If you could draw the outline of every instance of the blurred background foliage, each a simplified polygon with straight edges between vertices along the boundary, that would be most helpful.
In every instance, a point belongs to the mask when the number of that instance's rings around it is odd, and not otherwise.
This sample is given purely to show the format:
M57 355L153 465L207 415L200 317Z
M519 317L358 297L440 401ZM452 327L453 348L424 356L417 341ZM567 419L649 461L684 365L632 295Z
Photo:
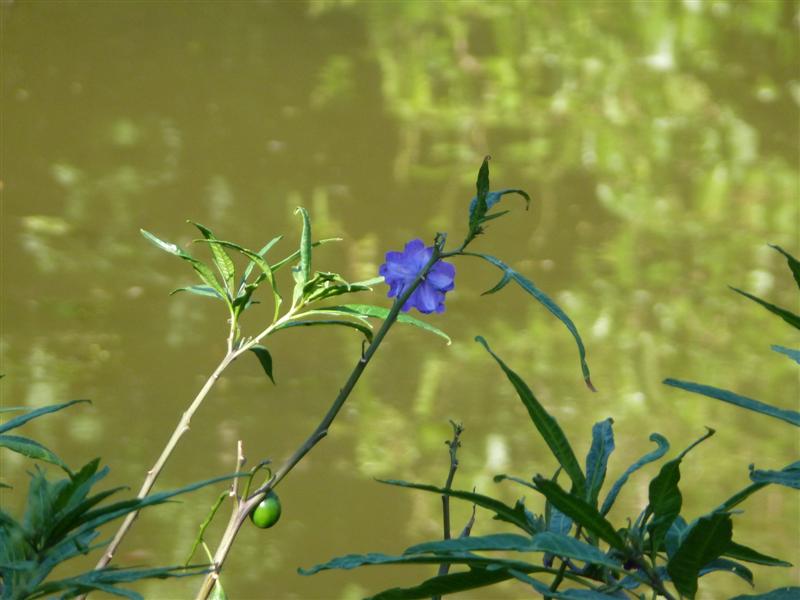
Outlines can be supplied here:
M185 270L141 241L139 226L184 244L193 236L186 217L210 225L218 235L256 247L280 232L295 246L297 204L309 208L318 236L342 235L346 242L318 250L318 263L353 280L374 276L385 252L441 229L460 238L480 158L492 153L492 187L523 187L534 199L531 211L492 226L478 244L522 272L559 301L585 336L597 394L588 393L580 379L575 350L562 325L514 289L481 299L496 277L489 268L461 261L447 312L434 321L455 338L452 347L414 330L395 329L327 439L280 488L285 516L275 530L243 532L230 562L226 588L231 597L351 597L415 577L414 571L382 570L298 578L293 570L351 550L398 550L440 530L438 499L378 486L373 475L444 483L450 417L466 426L457 485L489 490L494 472L551 473L542 442L528 426L523 409L472 338L482 333L559 419L570 437L588 442L592 422L614 416L618 448L608 474L613 477L648 446L648 433L658 430L680 448L710 425L719 431L685 467L685 502L700 515L746 483L748 462L775 469L797 458L798 439L774 433L771 421L659 385L665 376L701 381L787 407L797 406L798 378L790 362L769 352L769 344L798 345L782 322L727 290L730 283L789 308L798 306L780 257L765 245L771 241L798 255L798 149L800 89L797 1L686 1L676 2L412 2L3 4L2 338L3 405L37 405L90 396L95 403L71 415L67 427L38 422L28 429L72 465L102 454L115 483L139 483L185 405L224 351L225 315L211 302L166 293L190 280ZM286 457L313 427L359 354L358 334L314 329L288 332L271 346L278 388L266 383L255 362L236 365L195 420L159 490L230 470L239 437L251 459ZM143 516L122 548L121 561L162 565L180 561L216 492ZM800 531L800 506L788 490L770 489L748 502L736 525L739 539L774 555L791 557ZM796 570L756 570L757 590L799 581ZM193 584L182 580L142 589L146 596L184 594ZM22 483L21 463L4 454L2 479ZM716 595L743 590L723 574L708 576ZM620 498L620 515L647 496L643 475L636 498ZM522 588L511 584L491 591L499 598L519 597ZM1 491L3 504L19 505L20 493ZM476 534L498 530L487 518L476 523Z

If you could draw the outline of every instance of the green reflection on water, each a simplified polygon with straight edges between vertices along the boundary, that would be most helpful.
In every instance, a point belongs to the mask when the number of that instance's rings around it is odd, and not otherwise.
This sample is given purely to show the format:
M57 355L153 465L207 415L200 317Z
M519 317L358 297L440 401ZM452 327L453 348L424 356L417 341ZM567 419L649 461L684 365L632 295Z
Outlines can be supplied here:
M583 453L592 422L614 415L618 442L609 479L648 447L647 434L658 430L680 447L712 424L720 432L687 465L685 502L698 514L743 485L748 462L777 467L797 456L798 440L774 431L769 422L659 385L666 375L702 381L787 406L797 398L798 381L791 364L769 352L769 344L798 345L781 323L725 290L732 283L788 306L796 302L781 259L764 245L771 241L798 250L798 45L795 2L687 2L417 3L74 4L16 3L3 5L4 50L3 297L3 404L94 398L61 429L45 422L30 429L75 465L101 452L117 482L137 485L188 400L224 349L225 319L210 302L165 294L190 276L140 241L139 226L184 244L194 235L182 222L190 217L252 247L281 232L289 248L296 240L294 206L308 206L320 237L342 234L346 243L319 251L320 266L339 267L351 281L373 276L386 250L441 229L460 234L477 164L490 151L496 186L520 185L535 197L532 211L498 223L479 243L537 282L567 310L585 336L598 394L588 394L577 376L575 349L559 323L511 288L489 299L478 296L495 282L495 272L463 261L447 312L436 323L455 337L450 348L415 331L396 329L327 439L280 489L286 514L274 532L244 531L232 556L226 588L232 597L348 597L430 574L425 570L379 570L299 578L293 570L348 551L397 550L440 531L438 499L377 485L371 475L437 482L445 480L450 417L466 424L458 484L488 490L498 466L523 476L554 469L517 399L472 339L479 332L528 380ZM283 458L311 431L360 351L356 335L303 330L274 338L277 389L266 383L255 364L236 364L204 408L163 479L163 489L230 469L236 439L244 438L249 457ZM126 562L180 561L215 492L143 517L121 550ZM800 529L798 501L781 489L752 498L737 523L738 538L773 554L791 556ZM758 590L798 581L798 571L756 570ZM178 581L144 590L148 597L185 596L194 584ZM620 500L627 511L646 498L645 476ZM738 585L715 575L712 595L740 591ZM500 598L520 595L514 585L491 592ZM455 523L467 521L468 507L456 506ZM505 485L500 492L512 501L519 491ZM2 454L4 471L21 467ZM494 530L484 517L475 533Z

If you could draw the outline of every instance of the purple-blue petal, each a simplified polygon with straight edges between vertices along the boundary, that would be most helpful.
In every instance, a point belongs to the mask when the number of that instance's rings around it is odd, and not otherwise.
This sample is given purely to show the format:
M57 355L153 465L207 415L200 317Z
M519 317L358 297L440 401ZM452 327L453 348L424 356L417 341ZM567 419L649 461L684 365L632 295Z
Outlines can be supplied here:
M386 262L380 266L379 272L389 287L388 297L400 296L427 264L433 254L433 247L426 247L420 239L414 239L405 244L403 252L390 251L386 253ZM413 307L423 313L443 312L445 308L445 293L454 288L455 267L451 264L439 261L430 270L426 277L411 295L402 308L405 313Z

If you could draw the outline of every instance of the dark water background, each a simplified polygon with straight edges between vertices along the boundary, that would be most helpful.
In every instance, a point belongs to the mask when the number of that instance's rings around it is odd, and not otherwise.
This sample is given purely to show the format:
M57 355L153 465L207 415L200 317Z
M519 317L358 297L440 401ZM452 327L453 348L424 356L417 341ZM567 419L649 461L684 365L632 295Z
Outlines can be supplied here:
M765 244L778 243L798 255L798 4L794 2L530 2L442 3L418 2L191 2L16 2L3 4L2 285L2 404L40 405L85 396L95 402L25 428L75 466L100 454L113 470L108 483L138 486L183 411L224 352L225 313L210 301L167 292L194 281L187 266L152 248L138 234L140 226L185 246L194 236L188 217L253 248L282 233L281 253L292 251L299 232L295 206L308 207L318 237L341 235L346 241L319 249L316 265L354 280L374 276L385 251L444 230L460 238L480 159L492 153L492 187L524 187L535 198L530 213L509 202L513 216L494 223L475 248L500 256L551 294L572 315L587 344L597 395L582 386L574 345L562 325L515 288L481 298L498 273L462 258L446 314L431 319L455 339L449 348L432 336L400 326L392 332L326 440L279 486L285 516L273 531L242 530L223 577L230 598L349 598L429 577L432 569L377 568L300 577L294 570L347 552L395 551L440 534L439 497L382 486L374 476L443 483L450 417L466 425L456 486L517 498L523 489L491 482L494 473L551 473L555 466L509 385L472 338L481 333L530 384L584 455L592 422L614 416L617 442L609 479L649 448L648 434L658 430L680 449L711 426L719 431L683 464L684 501L689 517L701 514L747 483L747 463L774 469L798 458L798 439L789 426L660 385L669 376L710 383L786 407L798 407L798 370L768 347L799 343L785 323L726 289L730 283L797 310L797 295L783 260ZM232 470L236 439L243 439L248 457L282 459L313 429L359 355L360 339L349 330L301 329L274 336L276 388L266 381L254 361L238 361L210 395L158 484L161 490ZM118 553L120 565L181 563L217 491L209 489L142 516ZM796 559L800 520L797 493L770 487L747 501L736 521L737 540L773 555ZM26 462L4 452L1 477L18 488L0 495L5 508L17 509L23 498ZM612 517L620 520L646 502L649 469L629 485ZM188 597L198 582L185 580L142 585L146 598ZM798 570L755 568L758 591L798 581ZM724 574L707 577L703 599L745 592L745 585ZM514 598L527 594L519 583L471 597ZM480 513L475 534L504 530ZM455 505L454 528L466 521L469 506ZM244 326L256 330L266 312L253 311ZM369 301L389 306L382 288Z

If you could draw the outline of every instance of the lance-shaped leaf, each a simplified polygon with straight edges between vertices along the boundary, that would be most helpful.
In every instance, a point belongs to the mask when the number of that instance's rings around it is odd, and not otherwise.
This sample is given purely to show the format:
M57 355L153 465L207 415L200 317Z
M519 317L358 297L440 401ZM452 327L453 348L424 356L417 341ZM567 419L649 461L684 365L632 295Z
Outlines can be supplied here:
M267 348L262 345L255 344L250 349L257 357L265 373L274 384L275 384L273 373L273 365L272 358Z
M379 480L379 482L406 488L422 490L465 500L495 513L496 519L511 523L531 534L536 532L527 516L524 506L518 502L513 508L496 499L473 492L463 491L423 484L414 483L398 480Z
M588 387L593 391L596 391L591 381L589 368L586 359L586 350L576 326L563 310L546 294L542 291L531 281L494 256L479 253L463 252L462 255L479 257L502 270L503 274L501 281L495 286L484 294L497 292L512 280L516 283L526 292L532 296L565 325L574 338L578 350L581 369L584 379Z
M226 289L228 292L228 297L232 298L234 292L235 266L232 260L218 241L211 230L200 224L189 220L188 222L194 225L201 233L211 247L212 255L216 266L220 274Z
M595 424L592 429L592 443L586 459L586 498L592 506L597 506L598 496L606 475L609 457L614 450L613 419L609 418Z
M404 551L404 555L426 553L447 554L455 552L492 551L544 552L586 562L601 565L614 569L622 569L621 564L616 560L608 556L597 548L567 535L550 532L543 532L530 537L514 534L497 534L445 540L420 544L411 547Z
M276 331L293 327L326 326L330 325L347 327L355 329L359 331L364 335L368 342L372 341L373 336L371 328L363 323L351 321L332 319L326 320L294 320L288 321L275 328Z
M286 257L271 265L273 273L287 264L291 263L301 255L301 250L298 249ZM343 238L335 237L337 238L326 238L312 243L311 245L312 249L321 245L333 242L339 242L343 240Z
M757 470L751 465L750 479L756 484L776 484L781 485L795 489L800 489L800 462L796 462L779 471L773 470Z
M390 310L386 308L377 306L361 304L345 304L335 306L318 308L317 311L321 312L330 311L336 313L344 313L359 317L371 317L385 319L389 315ZM404 314L399 314L397 318L397 322L412 325L441 337L447 341L448 345L451 343L451 339L446 333L424 321L409 316Z
M772 345L771 348L774 351L783 354L791 359L800 365L800 350L793 349L778 345Z
M735 393L730 391L702 384L672 379L665 379L663 383L674 387L720 400L731 404L785 421L796 426L800 426L800 412L776 407Z
M679 547L667 564L667 570L673 583L678 591L684 596L693 599L697 591L697 581L701 569L722 555L731 542L732 536L732 524L731 515L724 513L713 513L698 519L685 535Z
M794 327L800 330L800 316L788 310L768 302L756 296L735 287L730 286L732 290L759 304Z
M469 228L471 237L478 232L480 224L488 211L487 198L489 191L489 163L490 157L486 156L481 165L476 182L476 197L474 201L474 208L471 204L469 214Z
M251 275L253 270L257 263L257 260L250 258L240 281L238 295L242 294L249 278ZM264 258L268 251L278 242L282 239L282 236L277 236L268 242L256 253L259 257ZM274 266L269 271L274 272Z
M508 188L496 191L491 191L486 194L486 202L487 212L502 199L502 196L509 194L517 194L524 198L526 202L526 210L529 208L531 199L528 193L521 189ZM484 215L481 221L485 222L501 216L510 211L502 211L502 212ZM472 216L477 208L478 202L478 198L474 197L470 204L470 216Z
M311 273L311 254L312 250L311 235L311 227L309 215L304 208L298 207L294 214L300 214L302 219L302 226L300 244L299 250L300 256L299 264L293 268L293 273L296 283L293 298L293 305L296 305L302 296L305 285L308 283Z
M664 464L659 473L649 484L649 504L645 511L645 520L650 516L654 517L648 526L652 547L659 550L667 532L680 511L682 503L682 496L678 486L680 479L680 464L682 460L689 451L715 433L713 429L707 428L707 433L690 445L674 459Z
M196 259L184 251L175 244L163 241L151 233L143 229L140 229L141 234L149 241L162 250L180 258L190 263L192 267L204 283L218 292L221 298L225 299L229 303L226 291L216 278L212 270L204 263Z
M595 507L589 504L579 496L566 492L555 482L537 475L534 479L534 483L538 491L544 495L556 508L569 517L576 523L605 541L614 548L624 553L627 552L624 541L612 524L603 517Z
M224 298L213 288L209 286L197 285L192 286L189 286L178 288L170 292L170 296L174 295L180 292L187 292L192 294L220 299Z
M493 585L512 578L508 570L498 569L489 570L480 568L473 568L468 571L433 577L416 586L408 588L394 588L386 590L368 598L367 600L411 600L441 597L445 595L477 589Z
M584 496L586 488L586 480L575 455L565 435L557 422L538 401L526 383L493 352L484 338L477 336L476 341L483 345L500 366L514 387L527 410L535 426L542 436L553 454L572 482L577 494Z
M792 567L791 563L759 552L749 547L731 541L722 556L724 556L738 560L766 566Z
M9 435L0 435L0 446L33 459L41 460L59 466L69 474L70 471L64 462L53 452L41 444L31 439L19 436Z
M589 589L569 589L555 592L550 589L550 586L533 578L528 575L517 570L511 570L509 571L516 579L529 585L537 592L546 598L551 598L554 600L615 600L620 596L615 596Z
M0 434L4 433L22 425L33 419L37 418L43 415L59 411L77 403L90 402L89 400L83 399L79 399L40 408L14 418L0 425Z
M618 480L614 483L602 505L601 514L605 515L609 512L622 488L633 473L646 465L659 459L664 456L669 449L669 443L666 438L657 433L650 434L649 439L659 445L656 449L644 455L629 467Z
M788 265L792 273L798 288L800 288L800 262L793 256L779 246L770 244L770 248L771 247L782 254L787 260Z
M728 572L737 576L752 586L754 585L754 579L752 571L744 565L728 559L718 558L710 562L700 569L699 574L699 578L714 572Z

